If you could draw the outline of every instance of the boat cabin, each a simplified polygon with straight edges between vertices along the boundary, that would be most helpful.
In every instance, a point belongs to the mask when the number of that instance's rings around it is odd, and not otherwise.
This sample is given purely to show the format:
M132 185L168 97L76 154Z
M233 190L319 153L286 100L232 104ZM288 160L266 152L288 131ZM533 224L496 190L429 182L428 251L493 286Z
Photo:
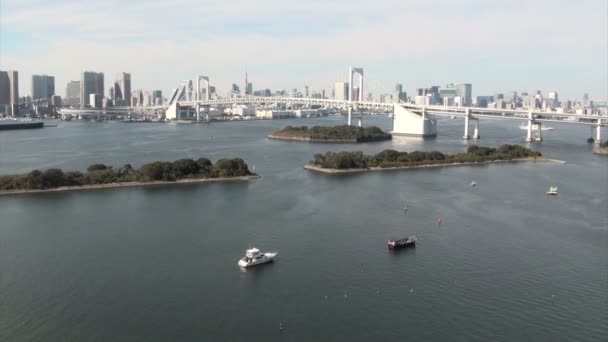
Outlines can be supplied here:
M259 250L257 248L254 248L246 250L246 257L250 258L254 258L260 255L261 254Z

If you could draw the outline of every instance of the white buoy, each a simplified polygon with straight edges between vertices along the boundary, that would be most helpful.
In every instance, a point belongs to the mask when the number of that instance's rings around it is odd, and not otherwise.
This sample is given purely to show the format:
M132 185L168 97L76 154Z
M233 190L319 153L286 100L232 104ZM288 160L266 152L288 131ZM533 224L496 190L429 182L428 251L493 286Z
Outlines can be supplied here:
M410 289L410 293L413 293L414 291L414 289Z

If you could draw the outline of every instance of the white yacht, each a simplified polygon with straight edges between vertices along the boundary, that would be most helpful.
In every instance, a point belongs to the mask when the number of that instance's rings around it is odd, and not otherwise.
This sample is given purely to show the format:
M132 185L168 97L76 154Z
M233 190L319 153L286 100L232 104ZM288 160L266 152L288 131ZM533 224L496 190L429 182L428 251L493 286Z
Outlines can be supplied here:
M278 253L276 252L268 252L264 253L260 252L257 248L253 248L246 250L246 256L239 260L238 265L245 268L272 261Z

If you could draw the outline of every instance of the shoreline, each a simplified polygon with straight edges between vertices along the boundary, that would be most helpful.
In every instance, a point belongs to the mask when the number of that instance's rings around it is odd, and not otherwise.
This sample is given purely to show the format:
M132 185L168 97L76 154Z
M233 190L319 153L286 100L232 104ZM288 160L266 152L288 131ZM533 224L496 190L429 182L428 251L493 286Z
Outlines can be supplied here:
M309 164L305 165L304 168L310 171L332 174L347 174L367 172L380 171L402 170L407 169L434 168L457 166L468 166L483 165L505 163L532 162L549 162L562 164L566 164L566 161L542 157L535 158L523 158L508 160L497 160L491 161L455 163L431 164L426 165L404 166L390 167L386 168L378 167L358 168L352 169L329 169Z
M32 189L10 190L4 190L0 191L0 196L4 196L26 194L46 193L57 192L82 191L89 190L112 189L134 187L145 187L154 186L173 185L196 184L204 183L225 182L247 181L262 178L258 175L250 175L248 176L225 177L219 178L196 178L184 179L172 181L133 182L113 183L79 186L69 186L47 189Z
M271 134L267 136L267 138L275 140L295 141L299 142L316 143L334 143L349 144L353 144L373 142L377 142L390 140L393 138L383 139L376 139L360 141L356 139L315 139L307 137L284 137Z
M595 154L602 155L608 155L608 148L600 148L602 147L596 149L592 152Z

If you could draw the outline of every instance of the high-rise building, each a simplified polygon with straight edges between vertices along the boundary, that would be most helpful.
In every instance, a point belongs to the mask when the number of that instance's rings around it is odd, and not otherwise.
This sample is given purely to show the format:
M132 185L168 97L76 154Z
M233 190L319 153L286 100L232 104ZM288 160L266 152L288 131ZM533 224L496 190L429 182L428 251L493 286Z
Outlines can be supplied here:
M588 93L584 93L583 98L583 103L581 103L585 106L587 106L589 103L589 97Z
M32 75L32 85L31 83L32 90L31 94L33 100L42 99L47 99L54 95L55 95L55 84L53 76L41 75Z
M9 70L5 72L0 70L0 105L10 105L10 110L6 111L13 115L17 114L18 105L19 101L18 82L18 71ZM8 109L6 106L4 109Z
M162 91L160 90L155 90L152 92L152 96L153 100L152 101L154 105L162 105Z
M253 92L253 86L251 82L248 82L247 84L246 93L247 95L251 95Z
M472 106L472 85L470 84L458 84L455 86L456 90L456 96L460 96L462 99L462 106L466 106L467 107Z
M0 71L0 105L7 105L11 102L9 102L10 92L10 84L8 76L8 73L5 71Z
M122 100L129 106L131 106L131 74L129 73L122 72L117 74L116 81L114 85L115 99Z
M80 81L71 81L67 84L66 89L66 95L64 101L66 105L71 106L80 106Z
M99 94L95 93L91 93L89 96L89 104L91 108L101 108L102 106L102 96Z
M19 102L19 88L18 75L18 71L10 70L8 70L9 88L9 101L11 105L17 105Z
M102 99L104 96L104 74L100 72L101 73L87 71L83 71L81 75L80 90L80 104L81 108L83 108L91 105L90 102L90 94L98 94Z
M439 89L439 95L442 99L442 100L445 106L446 104L447 103L453 103L453 98L457 96L457 92L456 88L453 84L449 84ZM451 99L452 100L447 100L447 99Z
M403 87L401 83L397 83L395 86L395 93L393 97L394 102L398 103L399 102L406 102L407 100L407 96L406 92L403 91Z
M360 91L359 87L353 87L352 90L352 101L359 101L361 100L359 94L360 96Z
M347 82L336 82L335 85L335 100L338 100L345 101L349 100L349 83Z

